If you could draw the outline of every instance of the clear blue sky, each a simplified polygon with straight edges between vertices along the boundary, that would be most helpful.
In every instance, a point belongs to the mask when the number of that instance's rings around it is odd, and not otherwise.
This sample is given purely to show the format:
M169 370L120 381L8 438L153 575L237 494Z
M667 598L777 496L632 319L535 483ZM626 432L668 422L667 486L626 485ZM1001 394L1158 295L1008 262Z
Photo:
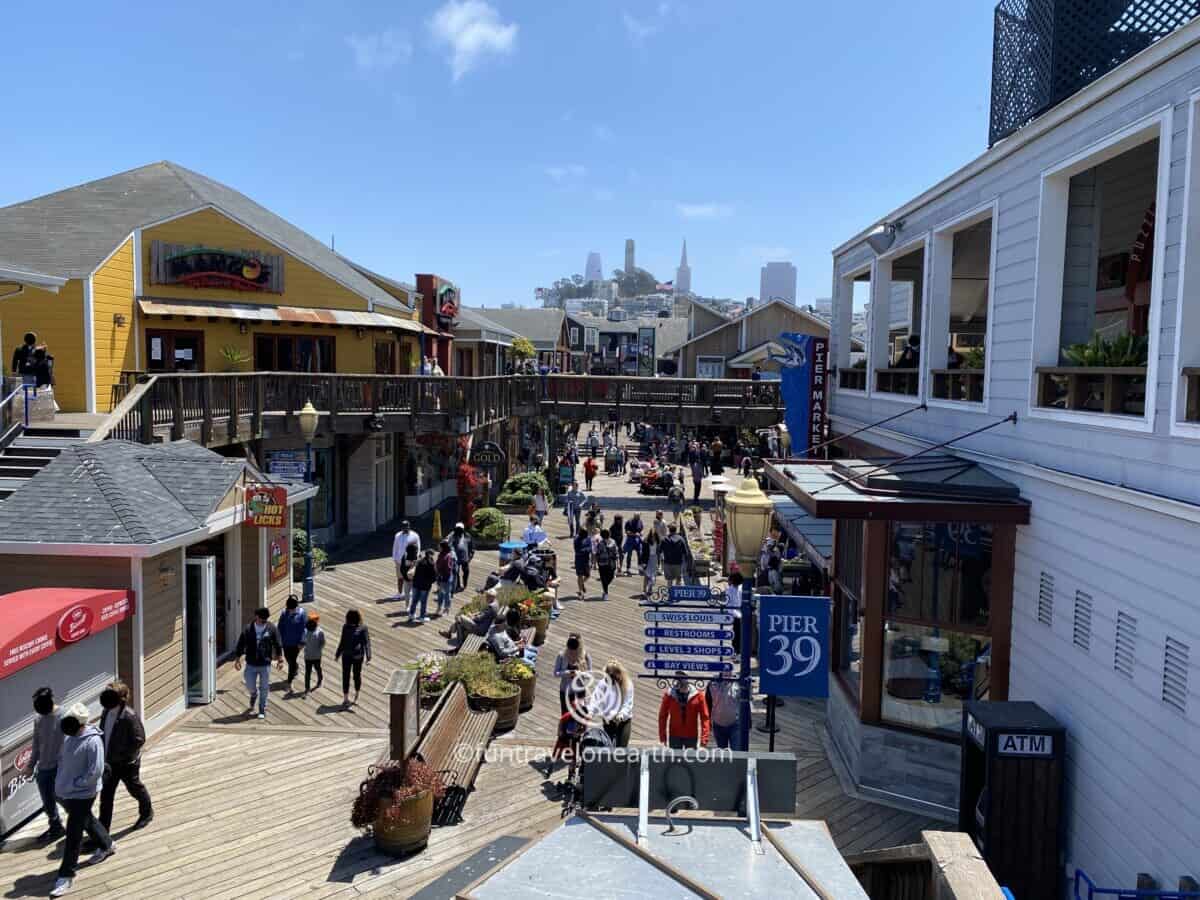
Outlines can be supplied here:
M582 270L588 250L601 251L606 272L622 264L624 238L636 238L639 265L670 279L686 236L696 292L718 296L757 295L759 266L766 259L788 258L798 266L800 302L830 293L831 247L986 149L991 50L992 0L861 0L856 3L599 0L414 0L354 3L210 1L203 3L20 3L6 10L3 108L7 139L0 143L0 206L164 158L201 171L246 193L351 256L398 278L432 270L459 281L467 304L533 303L533 288Z

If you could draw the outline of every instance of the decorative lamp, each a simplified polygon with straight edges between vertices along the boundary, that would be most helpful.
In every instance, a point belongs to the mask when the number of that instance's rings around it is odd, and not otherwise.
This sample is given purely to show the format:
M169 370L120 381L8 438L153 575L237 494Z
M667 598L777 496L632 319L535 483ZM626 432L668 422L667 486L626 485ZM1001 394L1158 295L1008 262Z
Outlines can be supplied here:
M743 478L741 485L725 498L726 518L731 543L744 573L750 571L755 565L763 542L767 537L774 510L773 504L759 486L755 477Z
M298 414L299 423L301 431L307 443L311 443L316 433L319 417L318 412L309 400Z

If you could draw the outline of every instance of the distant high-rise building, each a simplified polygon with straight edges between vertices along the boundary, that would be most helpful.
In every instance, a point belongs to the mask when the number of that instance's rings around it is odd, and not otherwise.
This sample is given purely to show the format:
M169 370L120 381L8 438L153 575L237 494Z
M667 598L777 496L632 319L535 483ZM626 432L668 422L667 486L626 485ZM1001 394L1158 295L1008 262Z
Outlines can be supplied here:
M794 305L796 300L797 272L795 266L788 262L769 262L761 268L760 279L760 292L759 303L766 303L773 299L783 299Z
M687 260L686 239L683 242L680 265L677 269L676 276L674 283L674 290L676 294L685 294L691 292L691 270Z
M586 282L598 282L604 279L601 257L598 252L589 252L587 259L584 277Z
M632 274L635 269L635 245L633 239L627 239L625 243L625 258L624 271L628 274Z
M816 298L813 303L816 313L826 318L832 318L832 298Z

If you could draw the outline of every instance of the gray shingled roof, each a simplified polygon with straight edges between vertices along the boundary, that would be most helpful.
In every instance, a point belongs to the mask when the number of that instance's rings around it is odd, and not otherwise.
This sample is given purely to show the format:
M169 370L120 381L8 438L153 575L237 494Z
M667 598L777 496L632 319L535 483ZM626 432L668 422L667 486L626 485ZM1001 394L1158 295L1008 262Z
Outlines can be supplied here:
M489 314L493 311L488 310L486 316L482 310L460 307L458 318L455 328L456 338L461 331L467 340L477 336L480 331L489 331L502 338L510 339L519 336L509 328L495 321Z
M557 346L565 315L564 310L551 308L477 309L472 310L493 322L518 335L526 337L539 349L552 350Z
M653 327L656 331L655 351L657 356L662 356L673 352L687 340L688 320L682 317L659 318L655 317L636 317L617 322L589 314L571 314L567 318L581 327L596 328L602 333L636 334L642 327Z
M367 298L389 300L390 296L323 243L236 190L169 161L161 161L0 209L0 252L8 262L34 271L75 278L88 276L134 229L206 206L214 206L287 251Z
M246 469L246 460L225 458L189 441L147 445L112 440L94 444L79 444L66 449L0 505L0 532L6 541L102 544L153 544L200 528Z

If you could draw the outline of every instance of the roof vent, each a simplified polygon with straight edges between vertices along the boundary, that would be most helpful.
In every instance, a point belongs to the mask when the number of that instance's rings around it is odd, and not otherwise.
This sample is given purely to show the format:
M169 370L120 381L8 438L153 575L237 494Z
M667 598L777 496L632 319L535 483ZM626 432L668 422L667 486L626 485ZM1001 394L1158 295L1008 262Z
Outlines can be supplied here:
M1073 632L1073 642L1077 647L1086 652L1090 650L1090 645L1092 626L1092 597L1087 593L1077 590L1075 597Z
M1119 610L1117 614L1114 659L1114 670L1132 679L1134 669L1137 632L1137 619L1129 614Z
M1049 627L1052 626L1054 598L1054 576L1044 571L1040 575L1039 592L1037 606L1037 618L1040 623Z
M1188 691L1189 645L1168 636L1165 643L1162 692L1162 701L1182 713L1186 713Z

